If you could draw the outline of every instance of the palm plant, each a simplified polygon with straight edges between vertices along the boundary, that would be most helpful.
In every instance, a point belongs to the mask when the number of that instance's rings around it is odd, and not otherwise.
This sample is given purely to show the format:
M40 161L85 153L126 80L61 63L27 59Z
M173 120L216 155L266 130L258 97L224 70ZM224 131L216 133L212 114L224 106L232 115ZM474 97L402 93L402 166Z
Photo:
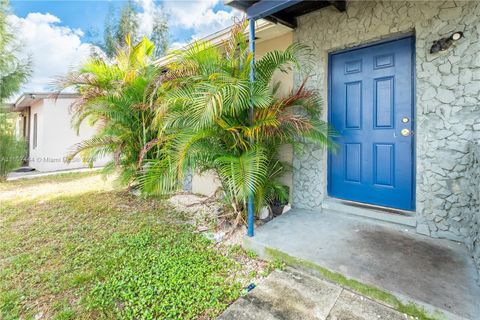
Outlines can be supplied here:
M15 39L14 34L15 31L7 23L7 17L10 10L8 1L4 0L0 0L0 102L1 102L15 94L28 79L31 73L31 65L30 60L23 61L20 57L19 45Z
M23 158L26 154L26 146L25 141L17 139L14 128L14 117L2 106L3 102L17 92L28 79L31 73L30 60L23 61L19 57L19 47L15 40L14 31L7 23L7 19L10 9L7 0L0 0L0 181L5 180L8 173L21 165Z
M310 54L307 48L295 43L283 51L271 51L255 63L256 81L250 82L249 76L252 58L244 32L246 24L242 22L233 26L230 39L220 46L215 46L202 42L193 43L187 51L176 53L176 59L166 67L168 71L161 76L161 98L157 103L155 123L160 136L167 137L161 159L146 157L142 184L145 191L170 191L178 185L175 181L181 181L183 174L189 170L205 171L212 170L219 176L225 194L236 214L237 222L242 219L248 196L253 193L257 210L274 199L287 197L286 188L279 183L278 178L286 171L286 166L278 158L279 147L283 144L297 144L311 142L325 146L330 144L328 126L320 120L320 102L315 92L305 89L305 83L286 97L277 97L278 83L274 83L273 76L276 71L287 72L293 69L299 70L303 62L308 61ZM253 115L248 114L251 103L255 107ZM249 124L252 116L253 124Z
M95 159L106 156L113 158L103 170L107 173L116 168L120 169L119 179L122 184L135 185L140 166L138 161L145 145L156 137L157 130L151 125L155 115L153 104L156 98L153 83L158 76L158 69L151 62L155 46L146 38L134 45L128 36L126 40L127 46L119 50L112 64L101 58L95 57L86 62L78 71L70 73L64 78L60 82L62 88L73 87L77 89L81 97L72 107L74 115L73 122L74 127L79 130L82 123L87 122L98 129L93 137L78 144L73 147L68 157L71 161L77 154L81 156L84 161L92 164ZM158 150L152 149L147 152L153 154Z

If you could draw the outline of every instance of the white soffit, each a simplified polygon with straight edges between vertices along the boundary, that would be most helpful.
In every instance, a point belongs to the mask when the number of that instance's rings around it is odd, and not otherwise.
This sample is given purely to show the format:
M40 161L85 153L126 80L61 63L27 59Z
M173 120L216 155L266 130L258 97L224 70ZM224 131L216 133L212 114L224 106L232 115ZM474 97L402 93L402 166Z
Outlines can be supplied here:
M258 43L278 37L286 34L292 32L292 29L286 26L279 23L275 23L262 19L257 21L256 26L256 42ZM230 35L230 31L231 27L226 28L217 32L198 40L201 41L208 42L214 45L218 46L224 41L228 39ZM160 66L165 65L175 56L171 54L158 59L155 63ZM188 49L188 45L180 49L180 51ZM244 33L248 34L248 26Z

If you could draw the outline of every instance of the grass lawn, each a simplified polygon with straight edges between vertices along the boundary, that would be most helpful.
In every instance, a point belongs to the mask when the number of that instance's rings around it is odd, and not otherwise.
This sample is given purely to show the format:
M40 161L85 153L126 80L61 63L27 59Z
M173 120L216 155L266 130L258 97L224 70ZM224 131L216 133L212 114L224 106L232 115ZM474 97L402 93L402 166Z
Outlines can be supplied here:
M82 173L17 181L0 184L0 319L100 319L104 318L139 319L213 319L240 295L242 285L256 274L242 275L241 259L254 260L236 247L230 250L221 250L185 224L180 215L174 212L159 199L142 199L112 188L112 182L103 180L98 174Z

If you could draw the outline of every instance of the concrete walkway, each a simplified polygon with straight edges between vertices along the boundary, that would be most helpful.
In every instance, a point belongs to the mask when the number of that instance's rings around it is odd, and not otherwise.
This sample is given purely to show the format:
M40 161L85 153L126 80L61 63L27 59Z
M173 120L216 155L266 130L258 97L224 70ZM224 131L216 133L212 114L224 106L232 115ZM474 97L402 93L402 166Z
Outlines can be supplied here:
M269 258L273 249L293 257L311 262L330 271L337 272L347 277L392 293L404 302L412 301L423 306L432 313L436 310L440 310L450 319L480 319L480 288L477 281L478 274L470 254L464 245L448 240L434 239L417 234L412 229L368 219L355 217L331 211L315 212L295 209L258 228L254 237L245 239L245 246L255 251L264 258Z
M246 296L242 297L229 307L218 319L225 320L272 320L277 319L290 320L326 320L342 319L355 320L371 320L375 319L404 320L409 317L396 311L387 306L371 300L331 283L291 269L283 271L275 271L256 288Z
M72 169L55 171L45 172L36 171L22 172L15 172L9 173L7 177L7 181L14 181L24 179L31 179L40 177L51 176L62 174L75 173L92 172L97 171L102 169L102 167L96 167L92 168L86 168Z

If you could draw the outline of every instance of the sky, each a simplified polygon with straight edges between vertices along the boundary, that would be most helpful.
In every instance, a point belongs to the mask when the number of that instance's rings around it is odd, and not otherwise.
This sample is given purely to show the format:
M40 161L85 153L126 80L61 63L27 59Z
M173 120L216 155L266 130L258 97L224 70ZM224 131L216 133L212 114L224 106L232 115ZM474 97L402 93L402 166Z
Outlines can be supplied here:
M100 43L103 35L105 20L109 11L121 8L125 1L117 0L81 0L52 0L48 1L32 0L10 0L11 13L8 17L8 23L14 28L17 40L21 41L23 54L31 58L33 66L33 74L28 83L22 88L22 92L43 91L53 90L52 83L55 78L77 67L89 57L92 47ZM155 19L154 10L155 6L161 5L168 18L170 48L180 48L195 39L201 38L231 25L235 16L241 16L241 13L223 4L224 0L132 0L137 4L140 24L140 32L148 37L151 31L152 23Z

